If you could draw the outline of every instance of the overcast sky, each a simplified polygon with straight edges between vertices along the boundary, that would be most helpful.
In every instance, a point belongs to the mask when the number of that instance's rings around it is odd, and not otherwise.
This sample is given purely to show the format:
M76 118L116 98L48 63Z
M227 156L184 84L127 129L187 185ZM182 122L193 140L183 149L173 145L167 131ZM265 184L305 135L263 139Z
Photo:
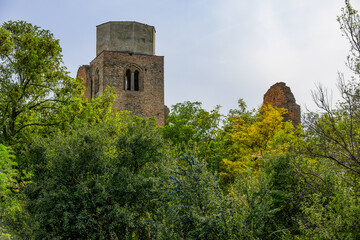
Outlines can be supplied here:
M39 0L0 0L0 23L10 20L23 20L50 30L60 42L62 47L64 64L70 72L71 76L75 77L79 66L87 64L96 57L96 25L111 21L136 21L154 26L156 30L156 55L165 56L165 102L169 107L176 103L186 101L201 101L209 111L216 105L221 105L224 113L237 106L237 100L242 97L250 108L259 107L268 88L277 82L285 82L291 89L299 105L315 110L310 91L315 89L315 84L320 83L336 93L337 71L345 72L346 68L344 63L349 49L347 41L341 34L336 18L344 5L344 0L100 0L63 0L59 1ZM359 4L352 3L358 9Z

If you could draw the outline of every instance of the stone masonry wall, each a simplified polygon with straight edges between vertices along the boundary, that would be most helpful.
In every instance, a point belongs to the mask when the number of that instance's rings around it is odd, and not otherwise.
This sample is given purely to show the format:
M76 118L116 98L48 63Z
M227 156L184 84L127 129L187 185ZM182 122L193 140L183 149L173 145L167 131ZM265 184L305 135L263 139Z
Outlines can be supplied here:
M85 90L84 97L90 99L91 95L91 85L90 79L91 81L90 70L90 66L88 65L82 65L78 70L77 74L77 78L82 78L83 80L83 85L85 86Z
M92 89L92 93L91 97L94 98L98 97L102 94L106 87L106 85L104 85L104 75L105 77L104 68L104 54L101 54L93 60L90 64L90 68L91 76L93 84ZM99 75L98 77L99 83L99 90L96 94L95 88L95 84L94 81L96 73L97 70Z
M117 95L114 105L118 110L127 110L132 111L133 114L144 118L155 117L158 125L165 125L164 85L164 57L160 56L127 53L115 51L104 51L90 63L90 77L94 78L96 70L97 68L99 71L100 92L96 95L93 88L92 96L96 97L102 93L104 89L108 86L114 87ZM139 91L135 91L125 90L125 80L126 70L130 68L139 71ZM85 96L89 98L90 94L89 93ZM81 66L79 73L83 71ZM90 82L91 80L86 81Z
M121 21L109 21L111 22L104 23L97 26L96 54L99 55L103 51L114 51L129 52L145 54L151 55L155 55L155 27L137 22Z
M294 96L291 91L289 87L284 83L283 82L279 82L270 87L270 89L265 93L264 97L263 102L264 105L269 104L279 108L286 108L288 111L288 115L287 113L284 117L284 121L286 121L290 120L293 122L294 126L298 125L301 121L301 116L300 107L296 102Z

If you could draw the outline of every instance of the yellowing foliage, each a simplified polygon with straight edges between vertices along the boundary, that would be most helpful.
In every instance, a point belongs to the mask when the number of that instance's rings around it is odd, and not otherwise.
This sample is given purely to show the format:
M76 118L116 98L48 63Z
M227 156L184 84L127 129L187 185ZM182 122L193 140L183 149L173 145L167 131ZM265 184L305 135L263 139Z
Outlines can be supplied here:
M271 138L275 135L275 133L283 127L283 119L282 115L287 113L286 109L279 108L275 108L270 105L266 105L261 107L259 111L259 120L255 122L251 122L249 123L240 117L233 118L234 123L233 128L233 132L230 133L230 135L234 141L240 143L246 147L251 151L259 152L256 150L265 150L269 147Z
M277 108L270 105L264 105L259 110L256 118L251 119L238 116L231 119L232 125L232 129L228 134L232 142L231 151L231 160L227 159L223 159L222 163L224 168L224 171L220 173L225 181L233 179L236 175L250 172L257 174L260 167L258 159L259 159L266 153L275 151L278 152L285 152L292 146L296 145L299 140L299 131L295 131L294 127L291 122L283 122L283 115L287 114L287 110L283 108Z

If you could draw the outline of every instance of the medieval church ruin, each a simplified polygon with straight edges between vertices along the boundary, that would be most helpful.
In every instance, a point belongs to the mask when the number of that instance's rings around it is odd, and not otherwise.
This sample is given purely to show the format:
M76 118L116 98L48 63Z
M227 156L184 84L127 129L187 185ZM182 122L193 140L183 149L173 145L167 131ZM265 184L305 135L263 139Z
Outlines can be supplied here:
M122 22L108 22L97 26L96 41L96 58L90 62L90 65L83 65L78 69L77 77L82 77L86 88L85 97L90 99L95 98L102 94L106 87L110 86L115 88L115 92L118 96L114 104L118 110L129 110L134 114L144 118L155 117L158 125L164 125L166 108L164 104L164 56L155 56L155 27L136 22Z
M118 21L116 22L108 22L97 26L96 41L96 58L90 62L90 65L84 65L79 68L77 77L83 77L86 90L84 96L89 99L95 98L102 94L105 88L108 86L114 87L117 95L114 105L119 110L129 110L135 115L145 118L156 117L157 125L161 126L165 124L166 116L168 112L168 108L164 105L164 56L155 56L155 27L136 22ZM289 87L282 83L276 83L267 92L264 96L264 100L263 104L271 104L274 106L288 109L289 113L285 116L285 120L291 120L295 126L300 122L300 106L296 104L295 99Z

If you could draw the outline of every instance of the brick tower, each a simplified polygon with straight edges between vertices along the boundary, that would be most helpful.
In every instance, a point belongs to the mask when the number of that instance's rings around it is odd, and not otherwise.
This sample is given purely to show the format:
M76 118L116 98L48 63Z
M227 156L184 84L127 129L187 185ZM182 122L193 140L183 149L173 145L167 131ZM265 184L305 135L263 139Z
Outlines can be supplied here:
M115 87L115 91L117 98L114 105L119 110L129 110L135 115L145 118L155 116L158 125L165 125L164 88L164 56L155 56L155 27L136 22L108 22L97 26L96 58L91 61L90 65L84 65L79 68L77 76L83 78L86 89L85 93L85 97L89 99L95 98L102 94L102 93L107 86Z

